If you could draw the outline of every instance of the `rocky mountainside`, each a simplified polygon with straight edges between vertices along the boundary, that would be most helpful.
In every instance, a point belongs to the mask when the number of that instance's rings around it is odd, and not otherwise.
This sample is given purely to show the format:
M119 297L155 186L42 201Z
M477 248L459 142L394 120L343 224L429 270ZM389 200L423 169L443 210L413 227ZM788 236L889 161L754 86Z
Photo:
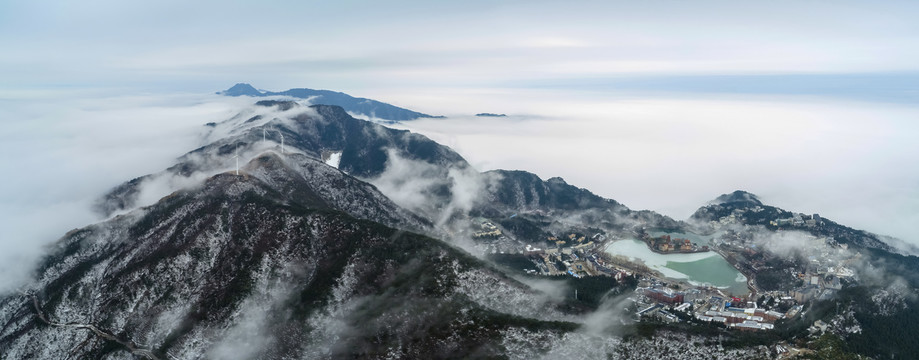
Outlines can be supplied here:
M101 199L96 205L97 210L106 215L134 207L143 196L143 186L153 183L163 183L164 187L170 188L197 181L232 167L235 153L244 158L250 158L262 151L270 149L280 152L295 152L311 158L322 159L324 154L337 153L341 158L336 168L350 175L363 178L379 176L385 169L390 153L412 160L428 163L443 168L450 166L462 168L469 167L464 159L449 148L440 145L421 135L402 130L391 129L374 123L353 118L340 107L323 105L302 106L294 102L261 101L251 109L246 110L219 124L211 124L206 138L213 141L207 145L194 150L179 158L177 164L160 173L143 176L119 185ZM329 181L318 176L315 181Z
M571 331L575 326L562 321L570 316L539 300L537 292L494 271L481 262L437 240L363 220L329 208L314 189L276 185L283 181L296 181L293 171L278 171L280 156L269 154L252 160L241 174L222 173L208 179L199 187L174 193L154 205L66 234L40 268L37 282L25 292L29 295L5 298L0 306L0 352L7 358L65 358L74 353L81 358L125 358L132 354L154 358L223 358L410 357L479 356L499 353L503 331Z
M771 230L798 230L810 233L816 236L831 237L840 243L865 248L875 248L891 252L897 251L884 237L866 231L854 229L837 223L818 215L794 213L780 208L763 204L754 194L738 190L730 194L723 194L713 201L697 210L691 217L693 221L705 223L717 222L723 219L729 218L745 225L759 225Z
M303 106L295 102L266 100L226 121L210 126L208 137L214 141L179 158L177 164L162 172L137 178L116 187L96 204L101 213L109 215L135 207L145 198L144 189L156 187L149 185L163 183L166 188L180 187L231 168L234 154L246 159L268 148L277 152L301 153L303 157L320 159L329 154L337 154L339 172L332 177L314 177L314 181L327 182L334 177L343 176L370 183L400 206L433 223L450 228L461 226L470 215L501 219L516 213L520 215L514 222L525 222L524 226L547 228L544 216L563 217L579 226L599 228L614 232L625 231L639 225L674 229L686 227L682 223L650 211L633 211L616 201L600 197L587 190L571 186L559 177L544 181L534 174L523 171L498 170L481 173L475 170L456 152L421 135L353 118L340 107L323 105Z
M363 98L356 98L344 93L326 90L317 90L305 88L298 88L277 92L268 91L264 92L258 90L248 84L238 83L230 88L217 94L229 96L248 96L255 97L278 96L286 96L303 99L307 99L313 104L333 105L341 107L349 112L366 116L375 119L389 120L393 122L436 117L374 100Z
M664 337L623 339L599 328L618 329L619 315L606 307L586 309L575 300L555 297L509 277L480 260L439 240L356 218L328 207L317 189L307 188L293 195L277 184L296 172L276 170L287 157L269 153L252 159L239 175L224 172L207 179L199 186L174 193L153 205L69 233L59 241L37 271L37 281L17 295L0 298L0 353L5 358L183 359L448 358L503 357L521 359L548 356L591 358L611 356L637 360L651 353L665 354ZM681 353L728 359L752 358L768 349L724 349L710 336L669 335L696 342L674 342Z
M583 225L591 224L611 231L622 230L640 224L645 226L666 229L680 229L686 227L683 223L651 211L634 211L614 200L601 197L587 190L569 184L558 176L544 181L534 174L524 171L493 170L483 174L498 179L485 189L484 195L488 200L476 209L477 214L493 217L509 216L513 213L520 214L533 213L555 217L567 217L569 221L577 222Z
M919 315L915 310L919 305L919 259L911 254L919 253L915 247L904 242L892 242L890 238L844 226L819 215L793 212L765 204L753 194L741 190L721 196L695 212L689 222L695 225L698 232L714 234L713 245L747 275L764 295L780 298L788 293L803 299L810 292L822 291L822 295L802 304L805 310L800 318L777 324L777 335L785 339L813 339L822 334L811 346L823 351L848 352L851 359L856 353L874 358L912 358L919 350L919 345L900 335L916 331ZM815 323L829 324L826 332L807 329Z
M816 303L800 321L781 327L782 335L805 332L799 325L823 318L851 326L851 318L873 333L886 333L880 323L908 331L914 322L912 288L919 287L915 258L890 254L882 238L809 215L797 214L763 204L755 195L740 191L722 196L697 211L687 223L649 211L637 211L556 178L544 180L527 171L476 171L456 152L420 135L353 118L342 107L326 105L304 106L294 101L262 100L223 122L205 125L201 147L182 155L173 167L120 184L96 204L109 220L69 232L57 242L35 272L35 280L18 294L0 296L0 359L39 358L157 359L474 358L640 358L672 356L737 359L771 357L778 334L750 338L715 327L669 328L652 337L657 325L631 324L634 300L624 299L639 282L633 277L550 278L525 275L466 252L478 225L505 231L489 240L493 250L540 243L561 234L580 244L602 242L602 234L633 237L647 230L721 232L720 252L732 246L751 270L791 278L785 267L768 268L774 258L746 258L744 230L763 230L768 241L778 229L807 232L852 246L845 251L834 249L831 255L873 260L898 279L866 281L840 289L837 308L855 315L831 314L829 303ZM892 337L866 334L846 338L863 353L900 356L913 349ZM775 261L808 271L810 259ZM230 90L242 94L255 90L240 85ZM905 349L885 352L873 343Z
M748 207L762 206L763 204L756 195L742 190L737 190L729 194L722 194L714 200L709 203L709 205L723 205L728 204L737 207L745 206Z
M9 358L65 358L72 355L93 358L161 358L474 357L508 355L508 345L526 348L543 341L542 352L565 344L561 340L584 325L584 314L597 308L537 290L448 244L421 234L440 235L436 214L405 210L368 181L389 175L412 176L412 171L390 171L397 161L424 164L433 176L467 173L482 179L458 154L420 135L395 130L352 118L340 107L267 101L222 123L208 125L210 143L185 155L170 169L124 183L100 201L100 210L120 214L104 222L72 231L59 241L36 271L36 281L17 295L0 298L0 353ZM569 186L551 180L534 201L538 208L566 207ZM179 189L147 205L139 202L158 186ZM453 182L445 188L445 202L454 203L464 189ZM321 160L328 151L341 155L336 168ZM599 205L611 203L578 189L576 193ZM518 201L506 196L496 203L517 206Z

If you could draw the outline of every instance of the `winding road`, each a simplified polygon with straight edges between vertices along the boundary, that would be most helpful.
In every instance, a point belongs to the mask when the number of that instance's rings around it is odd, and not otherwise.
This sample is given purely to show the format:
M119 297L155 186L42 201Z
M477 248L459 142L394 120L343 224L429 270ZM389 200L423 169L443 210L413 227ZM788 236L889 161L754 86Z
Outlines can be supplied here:
M66 323L59 323L50 320L41 309L38 298L34 295L30 295L32 300L33 306L40 320L51 326L72 328L79 329L85 329L89 330L98 336L110 341L116 342L127 348L132 354L155 360L161 359L153 353L153 351L148 348L140 346L134 342L129 340L122 340L110 332L102 329L92 324Z

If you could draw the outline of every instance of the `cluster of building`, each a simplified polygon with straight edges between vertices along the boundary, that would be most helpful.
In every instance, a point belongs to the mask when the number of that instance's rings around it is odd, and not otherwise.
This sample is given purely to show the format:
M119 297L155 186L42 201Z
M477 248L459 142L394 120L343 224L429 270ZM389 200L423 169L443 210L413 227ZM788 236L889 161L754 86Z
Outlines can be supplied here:
M699 246L688 239L682 238L673 238L669 235L665 235L655 238L645 235L644 239L652 250L663 253L674 252L688 253L701 252L705 252L709 251L708 246Z
M503 232L500 227L488 220L483 218L477 218L472 220L471 227L475 231L470 234L472 238L476 240L474 247L481 254L521 254L525 253L525 243L519 240L513 239Z
M656 318L659 320L669 322L679 322L680 318L674 314L677 312L690 313L693 301L697 298L700 293L697 289L690 289L690 291L681 291L670 287L662 283L655 279L641 281L640 285L636 290L638 310L636 314L639 318L644 317Z
M536 264L539 273L552 276L557 275L568 275L579 278L586 276L608 276L620 280L631 275L631 272L617 268L605 263L603 259L595 254L580 252L565 253L553 252L538 252L535 257L531 257ZM530 247L531 249L538 250L534 248Z
M519 254L539 256L540 255L553 255L561 259L560 255L584 255L589 254L591 250L597 248L599 243L605 239L603 235L598 233L588 239L586 235L571 233L566 236L549 236L544 248L521 241L512 239L505 235L499 227L486 219L479 218L473 221L473 225L478 227L478 230L472 233L472 237L480 241L474 246L484 253Z
M680 304L684 302L685 298L685 294L681 292L675 291L669 288L643 288L644 295L653 301L659 303L663 303L671 305Z
M855 280L856 273L847 266L861 256L856 252L849 252L847 244L840 244L832 237L824 237L800 234L778 240L770 239L759 239L751 233L728 232L713 241L717 248L721 250L725 258L749 277L771 269L768 260L770 255L759 256L771 246L788 247L788 242L793 241L795 249L804 255L805 262L796 264L795 269L785 269L790 277L788 284L795 283L794 287L789 287L784 291L785 295L800 303L815 300L831 298L841 288L844 281ZM807 219L799 214L791 219L780 219L782 224L803 224L808 227L809 222L820 218L816 213ZM784 241L785 243L772 244L771 241Z
M633 296L637 317L651 317L667 322L715 322L736 330L773 330L776 320L798 316L806 302L833 297L845 281L854 277L856 273L846 266L859 255L848 251L844 244L839 244L831 237L806 236L799 241L807 260L806 266L799 263L787 273L795 277L794 286L777 291L762 292L754 280L757 274L774 266L766 250L769 244L753 230L721 226L738 221L744 215L744 211L763 212L761 206L750 210L736 210L731 214L712 222L712 229L722 228L721 236L712 239L712 249L692 243L689 239L671 236L666 234L653 238L643 229L634 231L655 251L661 253L716 251L751 280L747 283L759 298L757 303L752 295L747 299L726 296L723 291L713 287L695 287L658 278L652 274L645 274ZM525 270L529 273L556 276L608 276L620 280L634 274L621 268L624 264L614 265L607 262L618 260L601 255L603 251L596 251L606 239L601 233L590 236L575 232L546 237L542 242L520 241L502 232L501 228L488 220L479 218L476 223L480 227L471 235L478 240L475 246L483 248L486 253L505 253L525 255L535 266L535 270ZM822 223L819 215L794 214L789 218L779 218L769 222L774 227L815 227ZM641 267L629 269L642 273Z
M742 330L766 330L774 328L774 322L785 317L785 313L757 308L751 308L729 307L723 308L719 311L715 305L706 310L695 314L696 318L702 321L723 323L728 326Z
M720 323L730 328L741 330L768 330L774 328L774 322L780 319L793 317L801 310L800 306L791 307L789 311L785 312L759 307L756 303L743 298L725 296L718 289L706 288L675 289L659 282L647 283L636 291L638 308L636 315L640 317L649 317L668 322L677 322L685 320L691 317L699 321ZM686 315L676 316L681 313Z
M621 280L632 273L608 264L602 258L597 256L594 251L605 238L602 234L598 233L589 238L585 234L571 233L564 236L554 236L548 237L544 248L539 246L512 239L505 235L498 226L486 219L478 218L472 224L479 229L471 235L478 241L473 246L484 254L518 254L527 256L535 264L535 269L528 269L527 273L553 276L558 275L568 275L576 277L591 276L608 276Z
M501 231L495 224L485 221L480 224L481 228L481 231L474 233L473 236L474 238L495 237L499 237L503 235Z
M775 320L795 315L760 307L743 299L727 297L722 291L716 288L706 287L687 288L683 286L668 284L656 278L646 278L636 291L637 317L651 317L668 322L678 322L693 318L705 322L716 322L737 330L760 330L773 329ZM537 272L546 275L565 275L577 277L590 276L608 276L620 279L633 274L607 263L603 257L590 250L596 247L594 240L603 241L602 237L595 236L590 239L583 235L573 233L562 237L548 237L545 249L532 245L524 245L521 253L531 255L537 266ZM683 247L687 250L702 250L687 240L664 235L658 238L661 242ZM786 296L790 301L794 301L794 296ZM817 281L824 286L828 281Z
M842 288L841 278L834 274L819 272L821 273L799 273L798 278L805 281L804 286L796 288L789 292L796 302L802 303L813 300L823 300L830 299L836 292ZM845 269L848 273L852 270Z
M831 237L823 237L807 236L804 240L802 246L807 255L807 262L804 268L793 274L801 285L786 292L799 303L815 300L824 300L832 298L842 287L843 281L855 281L855 272L846 266L858 259L860 254L847 251L845 244L839 244Z
M558 252L569 254L580 251L582 252L595 247L595 240L603 236L600 234L595 234L589 241L586 236L574 233L570 233L569 235L560 237L554 236L547 237L547 247L546 252L550 254Z

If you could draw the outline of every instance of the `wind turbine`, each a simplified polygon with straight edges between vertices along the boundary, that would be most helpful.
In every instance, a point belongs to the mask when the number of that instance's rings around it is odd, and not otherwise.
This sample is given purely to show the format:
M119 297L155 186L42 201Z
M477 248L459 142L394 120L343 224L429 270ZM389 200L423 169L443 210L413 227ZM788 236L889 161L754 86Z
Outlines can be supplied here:
M262 131L263 129L263 142L267 141L266 140L266 136L267 130L263 128Z
M277 131L279 132L281 139L281 149L283 155L285 153L284 148L284 141L283 132L282 134L280 130Z
M239 163L238 146L238 142L236 145L236 148L234 152L234 157L236 160L236 174L238 177L239 173Z

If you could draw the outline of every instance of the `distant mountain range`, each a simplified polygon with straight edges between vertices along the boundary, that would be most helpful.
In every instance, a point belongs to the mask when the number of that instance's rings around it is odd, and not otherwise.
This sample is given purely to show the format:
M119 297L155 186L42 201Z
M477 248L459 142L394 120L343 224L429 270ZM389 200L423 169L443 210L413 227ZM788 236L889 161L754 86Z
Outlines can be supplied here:
M387 120L391 122L413 120L421 118L439 118L443 116L434 116L414 111L371 99L359 98L340 92L302 88L296 88L278 92L266 91L260 91L249 84L239 83L224 91L218 92L218 94L228 96L248 96L255 97L278 96L288 96L303 99L310 99L311 104L333 105L342 107L346 111L353 114L359 114L374 119Z

